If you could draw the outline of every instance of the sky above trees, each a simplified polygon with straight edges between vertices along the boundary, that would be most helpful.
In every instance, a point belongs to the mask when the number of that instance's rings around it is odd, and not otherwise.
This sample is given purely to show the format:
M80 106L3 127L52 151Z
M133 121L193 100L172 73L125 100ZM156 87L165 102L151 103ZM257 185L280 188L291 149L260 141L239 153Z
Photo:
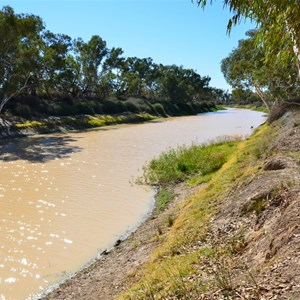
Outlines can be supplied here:
M81 37L85 41L89 40L95 34L101 36L107 43L108 47L122 47L125 56L150 57L157 63L182 65L186 68L193 68L202 76L208 75L212 78L211 86L225 89L229 88L220 69L220 63L238 44L238 40L244 38L245 32L254 26L248 22L244 22L233 28L229 38L226 34L226 27L230 14L227 9L223 9L222 1L218 0L212 6L208 6L204 11L189 0L62 0L9 1L5 0L0 2L2 6L9 5L18 13L32 13L41 17L49 30L55 33L62 33L67 34L74 38Z

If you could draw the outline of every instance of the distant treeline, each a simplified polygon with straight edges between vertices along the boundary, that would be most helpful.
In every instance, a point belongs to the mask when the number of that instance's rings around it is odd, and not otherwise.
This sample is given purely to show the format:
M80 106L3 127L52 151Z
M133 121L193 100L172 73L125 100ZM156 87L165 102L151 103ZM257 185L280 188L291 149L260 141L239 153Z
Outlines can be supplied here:
M206 76L202 77L194 69L186 69L182 66L157 64L150 58L124 57L122 48L108 48L105 41L98 35L92 36L90 40L85 42L80 38L74 39L64 34L55 34L46 29L42 19L37 16L25 14L15 14L11 7L6 6L0 12L0 99L1 103L0 110L8 110L13 114L25 117L47 115L104 114L131 112L154 112L162 115L169 114L181 114L194 113L210 105L204 103L226 100L229 96L223 90L209 87L210 77Z
M58 98L48 99L40 98L33 96L20 96L12 99L6 106L6 111L12 114L12 115L22 117L26 119L37 118L41 118L49 116L72 116L85 114L90 115L100 114L109 115L114 115L134 113L134 114L143 113L161 117L172 116L192 115L197 113L213 111L217 109L215 102L205 101L197 102L193 103L185 102L176 103L171 101L163 101L142 99L130 98L126 100L116 100L118 99L103 100L96 98L73 98L70 96L66 96Z

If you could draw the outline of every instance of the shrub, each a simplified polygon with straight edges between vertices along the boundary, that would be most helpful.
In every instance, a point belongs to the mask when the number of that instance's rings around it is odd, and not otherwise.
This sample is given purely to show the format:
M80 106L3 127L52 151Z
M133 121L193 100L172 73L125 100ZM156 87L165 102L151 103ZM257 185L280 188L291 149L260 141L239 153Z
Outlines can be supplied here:
M106 100L102 102L102 109L104 114L116 114L120 113L120 106L117 102L109 100Z
M72 105L74 104L74 100L73 100L72 96L68 95L64 96L63 96L61 100L62 100L62 102L66 103L64 104Z
M75 105L70 105L67 103L61 103L60 107L58 111L59 115L62 116L69 116L76 115L78 112L78 107L74 106Z
M166 117L164 116L167 116L167 113L166 113L164 108L162 104L160 103L156 103L152 105L153 109L155 110L158 115Z
M116 108L117 106L118 113L123 113L127 111L127 108L125 104L121 101L117 101L116 104Z
M88 114L92 115L96 113L95 112L91 104L87 102L82 102L84 101L77 103L76 102L75 106L79 114Z
M139 108L136 104L129 100L125 101L124 103L128 112L136 113L141 112Z
M187 103L179 103L177 104L179 108L182 113L182 114L187 115L191 115L196 113L191 104Z
M225 163L229 154L231 154L234 148L235 142L222 142L206 146L202 145L180 146L175 149L171 149L162 153L159 157L152 160L144 167L144 172L141 181L151 185L164 186L183 181L192 175L198 174L203 177L216 171Z
M97 102L95 102L93 108L96 114L103 114L103 105L101 103Z
M18 103L15 108L14 111L17 116L23 117L27 119L30 119L32 116L32 112L29 106L30 105L20 104Z

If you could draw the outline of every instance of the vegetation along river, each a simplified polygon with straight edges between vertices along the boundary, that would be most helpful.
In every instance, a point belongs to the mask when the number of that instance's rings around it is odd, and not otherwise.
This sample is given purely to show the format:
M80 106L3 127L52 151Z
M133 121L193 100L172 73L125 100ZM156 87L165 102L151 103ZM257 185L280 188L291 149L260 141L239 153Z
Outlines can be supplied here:
M81 268L104 250L113 246L115 241L139 225L153 207L153 193L149 188L135 185L133 180L138 177L145 162L167 149L181 144L200 143L225 135L247 135L266 119L261 112L238 109L227 110L193 116L167 119L160 122L112 127L87 132L39 136L0 141L0 150L0 299L24 299L29 298Z

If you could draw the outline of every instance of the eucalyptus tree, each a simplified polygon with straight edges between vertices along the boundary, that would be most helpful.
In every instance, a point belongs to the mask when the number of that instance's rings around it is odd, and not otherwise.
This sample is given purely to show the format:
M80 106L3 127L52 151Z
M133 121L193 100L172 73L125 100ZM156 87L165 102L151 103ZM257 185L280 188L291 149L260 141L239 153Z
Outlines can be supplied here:
M125 83L126 94L129 96L138 97L136 98L146 97L148 91L151 87L150 78L154 80L154 75L153 70L154 72L153 60L150 58L145 58L129 57L124 61L123 74L123 79Z
M112 49L108 49L108 51L104 61L101 69L99 81L97 87L97 95L101 98L105 98L111 95L116 94L122 84L122 72L124 64L125 59L122 55L124 51L120 48L113 47Z
M51 95L51 92L58 92L67 93L68 90L64 91L61 89L66 87L65 83L70 80L70 77L73 77L74 71L70 72L70 68L76 68L76 66L71 59L70 54L72 47L72 39L68 35L60 34L55 34L49 31L43 32L43 51L42 58L43 60L42 77L43 82L41 82L41 86L43 86L47 94Z
M100 78L100 74L102 70L102 65L106 56L108 55L108 50L105 42L99 35L93 35L90 40L86 43L80 38L75 41L74 46L76 61L80 64L81 76L81 85L82 93L87 96L95 96L97 93L97 87L99 83Z
M259 30L258 40L264 43L266 50L266 56L267 60L278 61L284 65L287 61L292 61L298 67L298 77L300 80L300 6L298 0L244 0L223 0L225 6L228 6L233 13L233 17L228 21L228 31L243 18L249 18L253 20L258 24ZM213 1L201 0L196 0L197 4L204 7L208 3Z
M0 114L3 109L4 105L13 97L27 88L30 80L38 67L39 56L40 34L43 29L43 25L40 18L32 15L19 14L15 14L12 8L5 6L0 12L0 92L1 96L0 107Z
M184 102L198 102L204 99L209 91L207 88L210 81L210 77L206 76L202 78L197 72L192 69L186 69L181 66L180 67L175 65L167 66L160 65L161 74L160 79L160 93L163 98L172 100L179 103Z
M240 40L237 48L232 51L228 57L222 60L221 65L221 69L227 82L235 89L254 89L257 94L266 106L269 111L271 103L270 102L280 101L281 100L296 95L299 88L297 81L297 70L295 64L288 62L284 65L274 61L271 62L266 60L265 57L267 50L263 43L257 44L256 39L258 33L255 29L247 32L248 39Z
M261 76L262 72L265 72L265 65L263 60L264 56L264 52L260 48L255 46L254 31L250 31L245 34L249 36L249 39L244 40L240 40L237 48L232 51L228 57L222 60L221 65L221 69L227 82L235 89L249 89L254 88L258 95L265 105L268 110L270 110L270 104L263 91L263 87L261 83Z
M216 88L211 88L211 93L213 97L213 100L217 103L225 104L230 102L230 96L229 92L222 89Z

